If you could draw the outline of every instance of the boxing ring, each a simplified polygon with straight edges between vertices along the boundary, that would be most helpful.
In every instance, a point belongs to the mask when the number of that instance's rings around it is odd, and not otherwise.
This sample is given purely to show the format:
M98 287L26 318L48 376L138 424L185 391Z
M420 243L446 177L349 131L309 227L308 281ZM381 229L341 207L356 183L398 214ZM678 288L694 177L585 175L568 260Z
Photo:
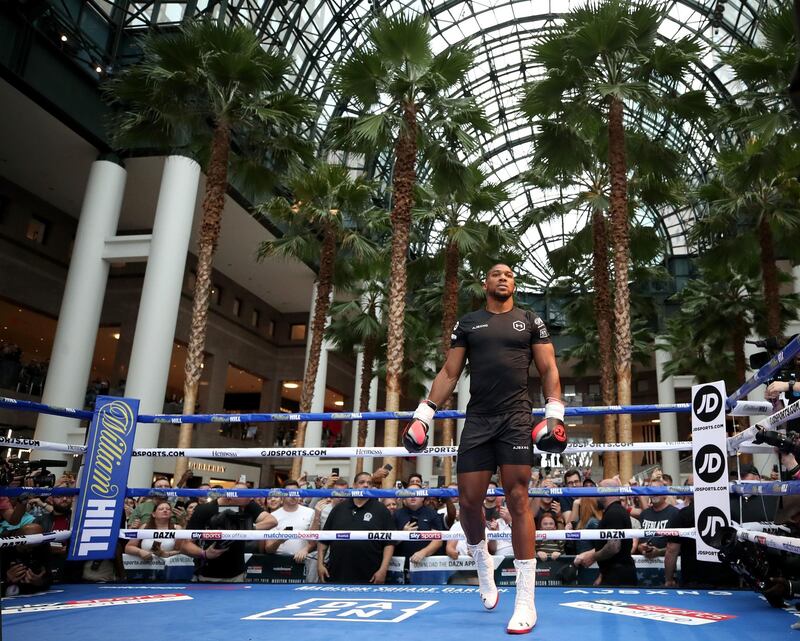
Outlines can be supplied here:
M55 584L42 595L3 597L1 610L3 638L18 641L37 639L104 639L111 635L124 641L145 636L181 641L185 639L225 640L288 638L302 635L303 641L370 638L377 631L371 624L384 623L377 630L414 638L429 635L445 641L462 637L467 628L478 639L502 637L505 623L513 609L514 587L500 587L500 605L489 613L481 607L476 587L456 585L212 584L179 582L152 584ZM761 596L749 590L698 590L650 588L540 587L535 591L539 619L532 635L625 641L666 639L677 633L686 641L736 637L737 641L788 638L799 616L793 606L775 611ZM311 456L327 458L358 456L410 456L404 448L205 448L135 450L133 455L245 458ZM195 490L175 489L161 492L169 497L212 496L237 497L279 496L436 497L455 496L456 489L400 490L295 490L273 489ZM214 415L138 415L138 422L159 424L411 418L411 412ZM227 530L222 532L169 530L176 539L254 540L298 538L319 540L366 539L368 532ZM676 530L619 530L537 531L537 540L579 538L586 540L664 536L698 537L699 527ZM692 487L644 487L590 488L535 488L530 496L582 496L688 494ZM765 404L738 401L779 367L783 358L771 361L724 402L731 415L767 414ZM728 451L765 451L764 447L748 443L759 429L771 428L800 415L800 400L728 441ZM692 442L569 446L564 455L585 451L643 451L692 450ZM0 407L92 420L97 412L47 406L32 402L0 398ZM691 411L688 404L566 409L566 415ZM800 494L800 480L755 484L731 483L731 491L740 494ZM797 538L738 529L738 538L793 553L800 553ZM86 452L83 446L0 437L1 447L48 450L74 454ZM0 549L24 543L33 544L69 539L70 531L1 539ZM2 495L73 495L80 492L74 488L0 488ZM135 539L153 538L165 531L121 529L120 538ZM455 446L430 447L418 456L455 456ZM410 540L413 533L396 531L381 533L395 541ZM800 342L795 338L783 352L787 360L800 351ZM150 495L152 488L127 488L126 497ZM450 540L464 536L443 531L430 538ZM460 418L458 411L437 412L436 418ZM489 532L489 538L501 538L508 533Z
M499 588L501 595L497 609L485 612L479 602L476 586L365 586L230 584L150 584L56 585L45 595L3 600L3 638L9 641L71 639L90 641L113 638L123 641L146 638L180 641L245 641L301 638L305 641L350 641L375 638L461 640L465 633L476 640L504 638L504 626L513 609L514 588ZM538 588L535 593L539 620L530 638L614 641L659 641L681 636L682 641L718 641L724 639L755 641L787 639L798 633L788 629L798 618L787 611L774 611L753 592L643 589Z

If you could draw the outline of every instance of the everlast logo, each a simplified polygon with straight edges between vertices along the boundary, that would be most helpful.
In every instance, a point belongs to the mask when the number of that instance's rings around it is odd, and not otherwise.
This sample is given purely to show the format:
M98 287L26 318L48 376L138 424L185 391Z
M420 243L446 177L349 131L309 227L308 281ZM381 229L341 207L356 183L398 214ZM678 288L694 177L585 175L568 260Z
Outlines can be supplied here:
M153 532L153 539L176 539L176 534L172 531L168 532Z
M387 532L368 532L368 540L391 540L391 534Z
M601 531L600 536L601 540L610 539L625 539L624 531L608 531L610 532Z

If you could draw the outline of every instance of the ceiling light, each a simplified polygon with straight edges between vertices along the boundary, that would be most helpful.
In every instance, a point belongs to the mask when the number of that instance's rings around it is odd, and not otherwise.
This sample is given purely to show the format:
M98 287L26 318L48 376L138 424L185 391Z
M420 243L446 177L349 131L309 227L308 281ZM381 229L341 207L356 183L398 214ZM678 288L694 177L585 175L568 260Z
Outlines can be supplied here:
M342 400L338 400L334 402L334 405L340 407L344 405L344 401Z
M660 419L652 419L650 422L654 424L658 424L660 423Z
M102 72L102 67L99 65L98 64L95 68L95 71L99 74L103 73Z
M283 387L287 389L297 389L299 386L299 384L295 382L283 382Z
M63 33L60 37L60 39L62 42L66 42L68 41L68 37L64 34Z
M567 427L576 427L576 424L574 423L571 423L567 424Z
M115 340L119 340L120 338L120 333L118 332L116 332L112 334L112 336Z

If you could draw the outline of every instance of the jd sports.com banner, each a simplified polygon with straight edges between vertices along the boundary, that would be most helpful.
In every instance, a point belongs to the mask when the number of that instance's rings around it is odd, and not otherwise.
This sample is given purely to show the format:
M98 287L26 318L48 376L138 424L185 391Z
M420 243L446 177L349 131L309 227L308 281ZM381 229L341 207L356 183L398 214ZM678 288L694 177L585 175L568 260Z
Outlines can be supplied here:
M129 399L97 396L96 407L88 432L86 457L77 500L77 506L69 549L68 560L92 560L113 558L118 538L119 525L122 516L139 403L137 399Z
M725 407L726 392L724 381L708 384L692 386L692 426L695 526L697 531L697 558L704 561L719 562L717 548L713 547L712 541L719 528L730 526L730 513L726 446Z

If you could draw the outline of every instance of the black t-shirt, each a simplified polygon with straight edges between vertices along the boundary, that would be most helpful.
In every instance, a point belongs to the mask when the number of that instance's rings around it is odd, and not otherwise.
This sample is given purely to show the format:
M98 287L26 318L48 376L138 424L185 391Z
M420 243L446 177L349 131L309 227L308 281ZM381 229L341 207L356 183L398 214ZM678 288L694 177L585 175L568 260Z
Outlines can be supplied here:
M735 587L739 584L737 577L726 564L698 560L696 556L696 542L694 538L682 537L669 537L668 542L681 544L680 557L681 562L680 581L680 587ZM670 520L667 527L671 529L676 528L690 528L695 526L694 506L691 504L679 510Z
M680 511L676 506L668 505L661 510L657 511L651 507L642 511L639 517L642 528L646 530L653 529L666 529L670 520ZM641 542L643 542L661 549L665 548L667 544L667 537L651 537Z
M531 344L551 343L549 333L544 323L535 313L514 307L508 312L495 314L483 309L465 315L456 323L451 336L451 347L465 347L470 366L470 400L466 412L481 415L498 415L513 411L530 410L531 406L528 389L528 374L532 359Z
M632 546L632 540L623 538L620 542L620 550L613 556L608 559L597 562L602 576L602 585L609 585L613 586L637 584L636 568L631 554ZM599 529L618 530L631 528L631 520L627 511L620 502L614 502L606 508L600 522ZM597 552L609 542L605 540L594 541L594 547Z
M388 545L393 545L392 541L344 541L325 541L330 547L330 556L327 565L330 576L330 581L338 583L367 583L379 568L382 561L384 548ZM324 530L364 531L395 530L391 513L378 499L370 499L359 508L352 499L346 499L333 507L325 523Z
M734 495L730 497L730 511L732 520L739 523L770 521L774 521L779 504L779 497L775 496L761 496L757 495L749 496L740 496Z
M188 530L242 530L253 529L256 519L264 510L252 501L243 507L224 506L220 509L219 503L215 500L208 503L198 505L195 509L186 526ZM203 548L209 548L212 544L219 548L224 546L225 552L215 559L196 559L197 574L211 578L231 578L243 573L245 569L245 541L224 541L202 540L196 543Z
M412 520L416 520L417 524L417 531L444 531L445 529L441 515L430 507L423 505L418 510L413 511L406 507L397 510L394 515L395 529L402 530L407 523ZM396 556L403 556L407 558L428 545L431 541L407 541L398 544L396 550Z

